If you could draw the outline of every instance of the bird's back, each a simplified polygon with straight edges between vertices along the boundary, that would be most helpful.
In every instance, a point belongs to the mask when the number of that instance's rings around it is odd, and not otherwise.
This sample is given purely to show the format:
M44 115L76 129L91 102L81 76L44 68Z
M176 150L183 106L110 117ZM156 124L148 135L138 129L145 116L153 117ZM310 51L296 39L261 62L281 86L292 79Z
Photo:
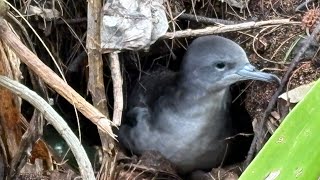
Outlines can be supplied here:
M138 80L130 91L128 101L128 110L129 110L134 107L141 106L141 107L146 106L151 107L158 98L167 91L173 86L175 85L177 78L177 73L169 70L167 68L163 67L158 67L156 70L149 72L142 76L140 80Z

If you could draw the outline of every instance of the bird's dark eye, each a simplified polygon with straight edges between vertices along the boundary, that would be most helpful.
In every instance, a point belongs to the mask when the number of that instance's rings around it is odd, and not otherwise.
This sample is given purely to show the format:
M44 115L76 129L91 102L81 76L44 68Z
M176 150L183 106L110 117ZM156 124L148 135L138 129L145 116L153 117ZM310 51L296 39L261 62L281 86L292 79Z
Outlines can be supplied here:
M224 67L225 69L225 63L221 62L220 62L216 64L216 68L222 70Z

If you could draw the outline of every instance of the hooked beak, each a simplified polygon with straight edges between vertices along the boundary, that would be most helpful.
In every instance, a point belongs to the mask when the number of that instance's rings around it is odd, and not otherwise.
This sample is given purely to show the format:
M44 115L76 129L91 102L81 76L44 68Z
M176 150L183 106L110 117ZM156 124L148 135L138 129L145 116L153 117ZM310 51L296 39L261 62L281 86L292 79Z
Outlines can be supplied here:
M244 79L242 80L249 80L249 79L253 80L257 80L269 82L277 82L279 85L281 81L280 80L277 76L274 75L269 73L265 73L258 70L255 67L250 64L247 64L241 68L241 69L236 73Z

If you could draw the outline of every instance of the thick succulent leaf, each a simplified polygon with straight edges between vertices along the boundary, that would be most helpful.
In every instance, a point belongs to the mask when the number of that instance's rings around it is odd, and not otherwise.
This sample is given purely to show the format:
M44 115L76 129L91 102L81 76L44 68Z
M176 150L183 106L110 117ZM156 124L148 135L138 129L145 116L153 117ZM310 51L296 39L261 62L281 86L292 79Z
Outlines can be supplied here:
M259 180L266 179L289 180L287 179L315 180L319 179L320 175L320 79L319 79L300 103L298 103L288 115L276 131L241 176L239 180Z

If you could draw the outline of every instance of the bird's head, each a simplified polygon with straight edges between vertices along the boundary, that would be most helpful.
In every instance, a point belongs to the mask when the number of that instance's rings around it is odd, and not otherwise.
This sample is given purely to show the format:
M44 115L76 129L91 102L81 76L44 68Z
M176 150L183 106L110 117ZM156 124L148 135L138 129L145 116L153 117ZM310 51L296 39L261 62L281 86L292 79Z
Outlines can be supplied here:
M223 89L229 87L230 85L239 81L252 79L253 80L258 80L270 82L278 82L280 81L278 77L272 74L266 73L259 71L253 66L249 62L245 52L238 44L228 39L218 36L210 35L212 36L205 36L195 39L188 48L182 63L182 75L183 81L188 81L194 85L213 90Z

